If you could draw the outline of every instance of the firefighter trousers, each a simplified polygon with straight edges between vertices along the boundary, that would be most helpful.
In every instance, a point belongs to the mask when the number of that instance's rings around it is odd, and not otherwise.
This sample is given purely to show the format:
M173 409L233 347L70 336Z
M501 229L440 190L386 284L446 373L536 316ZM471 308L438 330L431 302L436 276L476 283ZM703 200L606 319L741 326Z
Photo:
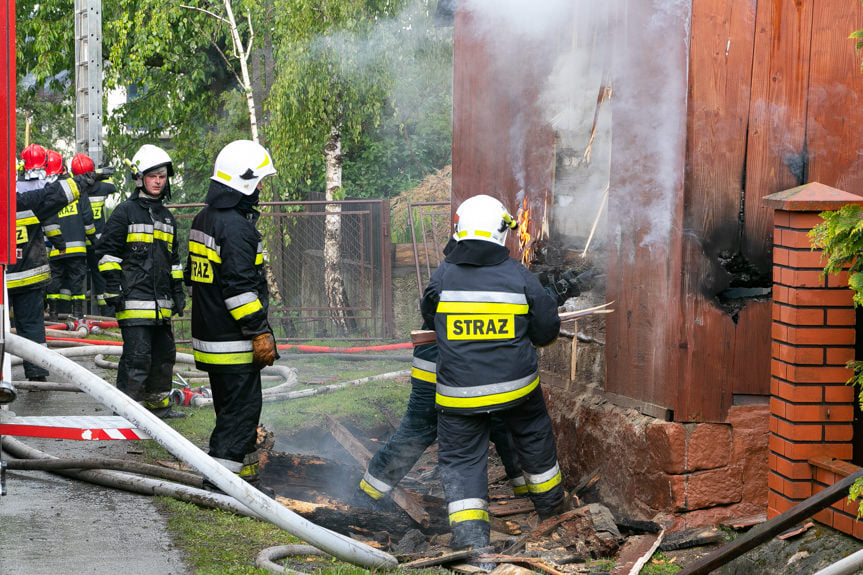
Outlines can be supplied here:
M379 499L387 495L410 470L426 449L438 438L438 414L435 408L435 384L412 378L412 388L406 411L398 428L383 447L376 452L371 461L360 488L374 499ZM520 465L508 433L502 421L496 417L492 417L490 424L490 438L502 460L508 477L517 491L524 483Z
M14 324L17 334L31 341L42 344L46 343L46 336L44 318L44 293L41 285L34 288L14 290L9 292L14 320ZM25 376L28 380L47 377L49 372L41 367L25 361L23 365Z
M123 351L119 362L117 378L117 388L136 401L142 402L146 405L158 403L171 393L173 369L176 357L176 349L171 324L166 322L155 325L133 326L121 326L123 341Z
M439 464L448 508L449 521L453 531L452 547L457 548L472 546L481 547L489 544L487 461L491 413L466 414L441 411L438 420ZM557 459L554 436L541 388L537 387L524 402L514 407L492 413L502 420L510 434L526 480L529 494L537 511L541 514L550 511L563 501L565 495Z
M59 304L58 310L62 313L68 313L72 311L71 302L75 300L85 302L85 282L87 270L86 256L70 257L50 260L51 278L47 295L47 299Z
M216 420L209 442L209 456L216 458L239 462L243 462L246 455L255 452L258 425L262 409L261 370L250 364L247 370L237 373L220 373L212 371L208 373L212 391Z

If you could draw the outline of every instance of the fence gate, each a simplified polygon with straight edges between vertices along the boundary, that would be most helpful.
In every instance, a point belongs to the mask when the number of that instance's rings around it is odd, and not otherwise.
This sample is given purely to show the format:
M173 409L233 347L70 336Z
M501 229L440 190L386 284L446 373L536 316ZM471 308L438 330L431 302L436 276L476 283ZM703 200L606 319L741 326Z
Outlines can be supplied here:
M390 224L389 199L364 199L339 201L267 202L261 204L262 216L257 224L264 236L264 245L270 270L270 285L278 288L278 298L271 295L269 318L278 340L336 339L371 340L391 338L394 333L392 301ZM330 307L324 286L325 260L325 228L328 215L337 218L340 223L341 238L338 244L340 256L335 263L344 283L345 304L337 308ZM192 219L203 205L184 204L172 207L180 228L182 258L186 256L188 231ZM177 339L190 339L188 316L174 320ZM348 319L349 332L338 330L332 318L342 316ZM340 211L327 211L327 205Z

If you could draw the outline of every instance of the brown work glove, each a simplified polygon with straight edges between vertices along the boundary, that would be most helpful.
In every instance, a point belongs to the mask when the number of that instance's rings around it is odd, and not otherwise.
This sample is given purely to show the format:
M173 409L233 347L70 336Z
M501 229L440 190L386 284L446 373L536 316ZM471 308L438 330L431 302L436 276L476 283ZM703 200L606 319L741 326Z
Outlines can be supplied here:
M260 366L272 366L277 357L276 344L274 337L272 333L267 332L254 337L253 342L253 359L254 363Z

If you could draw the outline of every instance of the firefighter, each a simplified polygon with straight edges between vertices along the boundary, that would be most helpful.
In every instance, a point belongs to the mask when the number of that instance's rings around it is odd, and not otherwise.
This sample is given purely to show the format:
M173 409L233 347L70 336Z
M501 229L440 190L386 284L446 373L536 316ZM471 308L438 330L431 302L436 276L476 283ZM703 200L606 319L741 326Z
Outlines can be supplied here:
M501 202L484 194L463 201L455 215L455 237L458 243L434 273L422 296L421 309L424 321L435 328L439 350L435 401L438 412L439 465L446 498L453 548L483 547L489 544L487 477L487 454L491 413L500 418L510 433L527 483L528 492L542 521L571 507L569 495L564 491L551 424L539 383L538 363L534 346L545 346L556 339L560 324L556 303L533 274L509 256L505 243L507 231L516 224Z
M71 203L58 213L60 229L65 242L65 250L52 249L47 253L51 272L51 281L48 288L49 319L56 320L59 313L69 314L73 317L80 319L84 316L85 284L87 267L86 252L88 243L95 238L95 228L88 193L83 193L76 201ZM69 179L61 155L53 150L47 150L47 176L48 180ZM92 168L81 173L94 172Z
M204 208L195 216L190 230L188 256L184 277L192 295L192 345L197 368L208 372L217 419L209 441L209 454L228 469L253 484L257 481L256 431L262 407L260 370L278 359L273 331L267 319L269 296L264 267L261 237L255 226L260 213L256 210L263 178L276 173L270 154L259 144L246 140L237 140L226 145L217 156Z
M111 179L106 179L98 182L88 190L88 197L92 211L95 230L94 238L88 237L87 246L87 265L91 280L91 287L96 298L100 316L114 317L114 309L107 304L104 298L105 286L104 278L98 269L98 258L95 252L95 243L101 237L106 221L105 202L107 197L115 193L116 189ZM97 172L94 163L90 157L84 154L76 154L71 161L71 170L74 175L90 172ZM101 171L105 174L111 175L114 171L108 168Z
M170 178L174 172L171 158L162 148L145 143L136 153L131 162L136 185L130 197L114 209L96 246L99 268L105 279L105 300L114 307L123 338L123 349L118 368L117 387L160 418L184 417L185 413L171 409L170 395L176 351L171 322L173 313L182 314L185 304L175 218L162 202L170 197Z
M57 250L64 247L58 224L45 224L55 218L58 212L79 197L80 191L90 185L90 174L81 175L74 180L66 179L51 183L44 181L46 151L41 146L31 145L21 154L25 164L23 179L17 183L16 240L16 263L9 266L6 275L6 283L10 297L14 323L17 333L30 340L42 344L46 342L44 322L44 286L51 279L43 233ZM48 370L24 361L25 378L34 381L47 381Z

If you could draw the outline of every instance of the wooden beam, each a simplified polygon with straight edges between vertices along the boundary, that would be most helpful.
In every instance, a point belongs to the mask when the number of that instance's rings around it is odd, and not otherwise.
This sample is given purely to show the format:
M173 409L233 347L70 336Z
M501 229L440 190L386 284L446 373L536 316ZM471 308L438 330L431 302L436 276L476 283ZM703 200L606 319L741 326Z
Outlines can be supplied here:
M755 527L745 534L680 571L677 575L705 575L774 537L784 530L811 516L847 496L848 490L856 480L863 477L863 468L813 496L799 503L787 511L762 524Z
M343 426L331 417L326 416L327 426L333 436L363 467L367 468L372 458L372 453L361 443ZM390 495L393 502L403 509L414 521L423 527L429 527L431 521L428 513L407 491L395 485Z

